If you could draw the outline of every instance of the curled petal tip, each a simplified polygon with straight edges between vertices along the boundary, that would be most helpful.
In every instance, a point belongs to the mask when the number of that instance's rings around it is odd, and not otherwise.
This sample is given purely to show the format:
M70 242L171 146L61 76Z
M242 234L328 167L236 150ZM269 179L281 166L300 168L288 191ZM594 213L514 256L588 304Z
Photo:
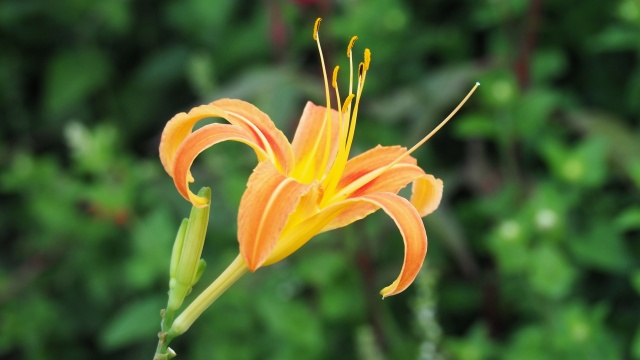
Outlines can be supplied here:
M388 297L397 294L393 292L397 286L396 282L382 289L380 292L381 295L383 300Z
M198 208L202 208L206 207L210 205L210 200L205 197L204 197L193 195L190 196L190 201L194 207Z

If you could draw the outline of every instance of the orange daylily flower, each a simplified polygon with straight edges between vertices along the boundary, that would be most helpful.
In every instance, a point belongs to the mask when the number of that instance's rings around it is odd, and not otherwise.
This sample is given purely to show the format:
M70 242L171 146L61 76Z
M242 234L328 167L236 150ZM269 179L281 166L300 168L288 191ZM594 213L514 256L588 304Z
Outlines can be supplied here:
M365 48L364 57L357 70L357 88L353 93L353 72L352 50L356 37L352 38L347 51L350 62L351 78L348 95L342 104L336 81L338 66L334 70L332 84L336 94L337 110L331 109L328 79L318 35L319 18L314 28L313 36L318 45L323 68L327 107L307 102L292 143L275 126L269 117L254 106L241 100L224 99L194 108L187 113L179 113L168 122L163 132L160 147L160 158L165 169L172 178L180 194L195 206L206 206L206 201L190 191L188 184L194 180L190 173L190 168L194 160L201 152L218 143L229 140L245 143L254 149L259 162L248 181L247 188L241 199L238 217L238 237L242 259L249 270L254 271L262 266L272 264L290 255L319 233L345 226L363 218L379 209L385 211L394 221L403 237L405 249L402 268L396 280L381 291L383 297L400 293L412 283L420 270L427 252L427 238L425 228L421 218L433 212L442 200L443 182L422 170L410 154L436 132L451 116L412 149L395 146L378 146L349 160L349 155L354 135L359 104L370 63L370 50ZM201 120L216 117L224 119L230 124L213 123L192 131L195 124ZM413 182L413 193L409 200L398 195L399 190ZM466 101L470 93L454 112Z

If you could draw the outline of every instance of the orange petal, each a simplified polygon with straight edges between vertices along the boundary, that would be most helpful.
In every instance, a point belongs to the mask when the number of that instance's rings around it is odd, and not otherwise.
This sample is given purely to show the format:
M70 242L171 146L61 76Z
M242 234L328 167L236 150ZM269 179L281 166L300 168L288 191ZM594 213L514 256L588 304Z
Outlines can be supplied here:
M289 142L284 134L280 131L266 114L251 104L247 102L235 99L221 99L211 103L211 105L221 108L229 115L226 118L229 122L242 128L254 136L257 142L269 155L272 161L283 173L288 174L294 165L294 158L293 151Z
M274 249L263 265L269 265L279 261L290 255L297 250L317 234L321 232L323 228L337 216L351 207L359 203L351 199L332 204L313 215L301 221L296 222L293 226L287 225Z
M398 146L381 146L379 145L374 148L367 151L349 160L346 165L345 169L339 182L336 191L338 191L348 185L355 182L365 175L388 165L406 152L406 148ZM400 162L400 164L417 164L417 160L409 155Z
M333 204L284 233L271 254L265 263L267 265L279 261L293 253L321 231L336 217L345 213L351 213L355 219L349 222L365 217L369 213L363 214L352 210L362 209L361 205L366 204L374 211L381 208L394 220L402 235L405 246L405 255L402 269L399 276L391 285L384 288L381 293L385 297L400 293L410 285L418 274L426 255L427 247L427 237L421 218L414 206L407 200L393 193L375 193L356 198L347 199Z
M443 186L442 181L426 173L416 165L416 160L410 156L404 162L400 162L369 182L364 182L358 187L354 188L348 197L358 197L368 194L383 192L397 193L410 183L414 182L411 202L416 208L421 216L425 216L434 211L438 206L442 197ZM357 181L367 174L386 166L406 151L403 147L383 147L379 146L375 148L349 160L342 178L336 191L339 191L346 186ZM335 218L323 231L342 227L360 219L375 211L377 209L366 203L361 203L350 208Z
M232 124L238 126L246 131L252 139L252 143L256 144L263 149L268 158L284 171L293 166L293 153L291 146L282 132L278 130L268 116L251 104L238 100L222 99L208 105L204 105L193 108L187 113L180 113L174 116L166 125L163 131L159 149L161 161L165 169L170 176L174 176L173 170L176 153L181 144L192 131L194 125L201 120L214 117L223 118ZM194 181L190 176L189 181Z
M415 206L421 216L423 217L431 213L437 209L441 201L443 193L443 181L429 174L424 175L419 177L414 181L412 189L411 203Z
M241 200L238 215L238 238L240 245L240 251L249 269L254 271L261 266L270 254L278 241L289 217L295 212L302 197L312 189L313 185L300 184L292 178L282 175L270 161L264 161L257 165L249 179L247 188Z
M162 134L159 149L160 158L166 172L172 177L174 176L173 170L173 166L175 155L182 142L192 131L194 125L199 121L205 118L214 117L220 117L224 118L226 114L223 110L214 106L204 105L193 108L187 113L184 112L177 114L170 120L166 124Z
M363 202L359 202L345 209L340 213L338 214L329 222L322 228L320 232L324 232L336 229L341 228L364 218L374 212L378 210L378 207L369 203Z
M326 169L320 169L323 161L326 149L326 140L327 129L325 126L326 107L307 102L295 134L292 145L296 161L296 173L323 173L330 168L334 161L338 151L339 121L339 113L335 110L331 109L330 114L332 122L331 130L332 134Z
M188 187L189 177L190 179L189 170L195 158L204 150L220 142L229 140L241 142L250 146L254 149L259 160L267 158L267 155L260 145L255 143L253 137L241 128L233 125L216 123L207 125L199 129L186 137L175 153L172 172L175 185L180 194L192 203L194 206L201 207L206 205L207 201L191 192Z
M397 164L379 176L359 188L350 195L350 197L358 197L363 195L381 192L386 192L397 193L413 181L412 193L410 201L418 211L419 214L423 217L435 211L439 205L443 194L443 182L432 175L426 173L421 168L416 165L404 164ZM336 223L340 223L348 218L349 214L344 214L336 219ZM338 227L349 225L346 223Z
M421 268L425 258L427 250L427 238L425 229L422 220L415 207L407 200L395 194L389 193L378 193L366 195L360 198L370 202L382 208L394 221L400 230L405 246L403 266L399 275L393 283L381 290L381 296L385 297L397 294L405 290L414 280Z

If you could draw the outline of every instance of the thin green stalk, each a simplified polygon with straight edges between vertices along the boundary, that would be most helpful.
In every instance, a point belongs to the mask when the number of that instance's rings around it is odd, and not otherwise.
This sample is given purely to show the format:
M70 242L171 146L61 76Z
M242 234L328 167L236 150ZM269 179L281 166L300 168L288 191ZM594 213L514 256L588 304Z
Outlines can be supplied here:
M248 269L241 255L238 255L222 274L194 300L188 306L175 320L171 326L170 330L166 334L172 338L180 335L187 331L189 328L202 313L223 293L234 283L248 271Z

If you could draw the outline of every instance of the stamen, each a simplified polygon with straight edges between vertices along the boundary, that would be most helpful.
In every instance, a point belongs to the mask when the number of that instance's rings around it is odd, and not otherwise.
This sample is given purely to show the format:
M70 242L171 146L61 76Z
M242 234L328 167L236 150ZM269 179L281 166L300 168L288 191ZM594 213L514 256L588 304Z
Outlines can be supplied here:
M336 160L327 177L327 182L325 186L325 194L331 194L336 188L346 165L353 141L357 119L359 104L366 78L366 71L364 62L360 62L358 72L358 82L356 94L351 93L351 89L353 76L351 76L350 83L350 94L345 100L342 110L344 114L346 109L346 118L344 126L348 128L346 134L340 137L340 146ZM365 59L367 69L370 62L370 49L365 49ZM326 196L320 204L325 206L329 198L335 198L335 196ZM353 75L352 59L350 56L350 63L351 75ZM353 104L353 112L350 111ZM352 103L355 96L355 103Z
M320 56L323 72L324 81L325 85L325 94L327 105L326 104L325 122L324 127L327 133L325 146L325 150L322 161L319 174L314 174L314 178L318 178L320 174L321 177L328 162L328 158L330 150L332 131L331 105L327 75L326 67L324 58L320 44L318 33L319 24L323 20L320 18L318 18L314 26L315 33L315 37L317 44Z
M322 20L321 18L317 18L314 25L313 35L313 39L316 40L318 40L317 37L319 29L320 23Z
M347 157L350 152L354 136L359 106L359 103L362 93L366 77L366 72L364 69L364 64L362 61L359 65L359 73L358 84L355 98L355 102L353 108L353 112L350 119L349 129L346 146L345 146Z
M330 148L332 131L331 126L332 121L330 112L331 106L328 80L325 62L319 38L319 25L322 19L318 18L315 23L313 37L317 44L321 62L322 69L325 88L325 97L327 102L325 116L325 120L322 131L327 131L327 134L325 144L325 151L323 157L321 170L325 168L328 161L328 155ZM320 171L320 174L313 172L315 173L309 175L309 169L318 170L312 164L316 158L321 145L321 139L319 136L315 141L310 156L304 160L304 162L300 167L296 167L296 170L294 176L300 176L299 180L304 182L309 181L318 177L318 175L322 175L323 171Z
M340 66L336 66L334 69L332 77L332 87L335 89L337 89L337 78L339 67Z
M351 58L352 49L354 45L355 41L359 38L357 36L353 36L350 41L347 50L347 57Z
M353 59L351 55L351 53L352 47L357 39L357 36L353 36L351 40L348 49L348 54L350 67L349 84L349 95L353 95ZM348 111L350 114L351 110L351 105L349 105Z
M336 66L334 70L333 77L333 85L335 92L337 104L338 116L338 143L337 141L338 149L338 155L342 146L344 134L345 130L343 125L345 121L346 114L340 111L341 107L341 103L339 91L337 84L337 77L339 66ZM324 178L321 180L324 182L331 181L331 175L333 167L326 173L326 165L327 164L323 163L322 171ZM326 155L328 156L328 150Z

